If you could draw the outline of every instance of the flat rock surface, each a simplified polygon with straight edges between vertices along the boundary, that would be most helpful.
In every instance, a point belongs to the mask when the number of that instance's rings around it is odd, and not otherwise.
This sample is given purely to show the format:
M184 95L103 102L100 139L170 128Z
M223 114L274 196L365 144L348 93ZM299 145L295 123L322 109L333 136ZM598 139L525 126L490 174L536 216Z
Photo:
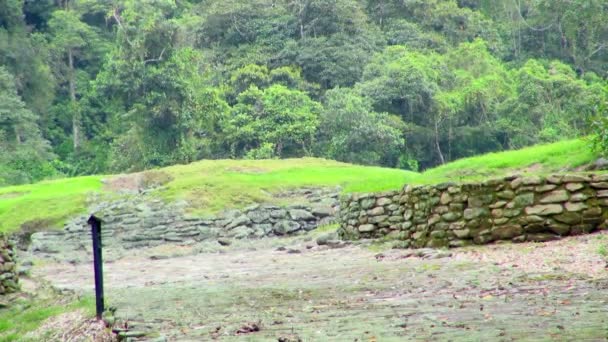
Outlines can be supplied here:
M359 246L348 246L338 249L298 242L283 248L267 245L244 247L226 246L221 251L197 253L179 257L157 258L141 255L127 256L105 265L106 298L109 304L118 308L116 318L128 321L137 330L153 329L172 340L187 341L218 340L249 340L276 341L279 337L296 336L305 341L423 341L440 340L469 341L558 340L603 341L608 337L608 275L601 245L608 245L608 234L603 233L567 238L554 242L492 245L450 250L451 254L440 258L427 258L409 250L381 250ZM42 277L57 286L92 294L93 284L91 264L54 263L49 261L34 266L33 275ZM288 249L299 249L301 253L288 253Z

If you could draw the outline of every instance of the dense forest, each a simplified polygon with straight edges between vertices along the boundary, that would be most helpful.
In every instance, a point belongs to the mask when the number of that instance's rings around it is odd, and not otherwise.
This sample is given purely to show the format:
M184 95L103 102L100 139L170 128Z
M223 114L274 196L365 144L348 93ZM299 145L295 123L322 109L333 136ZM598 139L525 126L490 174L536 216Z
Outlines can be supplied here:
M349 162L419 170L474 154L516 148L595 132L600 146L608 146L606 111L608 66L608 2L599 0L0 0L0 185L25 183L47 178L86 174L132 171L204 159L231 158L279 158L315 156Z

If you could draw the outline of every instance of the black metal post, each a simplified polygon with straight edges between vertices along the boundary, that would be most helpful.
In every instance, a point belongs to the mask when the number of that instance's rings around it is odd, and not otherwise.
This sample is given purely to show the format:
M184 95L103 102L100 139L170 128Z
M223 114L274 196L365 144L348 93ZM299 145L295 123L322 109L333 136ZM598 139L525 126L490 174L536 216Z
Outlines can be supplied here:
M104 301L103 278L102 246L101 235L101 220L94 216L90 216L88 223L91 227L93 246L94 267L95 283L96 305L96 316L98 320L101 320L104 309Z

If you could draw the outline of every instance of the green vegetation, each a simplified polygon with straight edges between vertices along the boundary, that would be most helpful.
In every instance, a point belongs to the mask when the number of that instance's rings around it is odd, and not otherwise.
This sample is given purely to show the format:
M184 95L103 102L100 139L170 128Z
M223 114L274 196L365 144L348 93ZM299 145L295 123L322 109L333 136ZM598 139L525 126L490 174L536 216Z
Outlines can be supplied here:
M285 0L73 0L51 1L0 0L0 186L29 183L53 178L138 171L203 160L317 157L358 164L381 166L420 171L479 154L515 149L593 134L597 150L608 151L606 108L608 93L605 65L608 61L608 7L603 0Z
M551 172L563 172L591 162L599 155L591 147L591 142L586 139L578 139L576 140L568 140L555 143L524 148L520 150L497 153L489 153L484 155L458 160L436 168L428 170L422 174L424 183L436 183L444 181L456 181L481 179L485 178L505 176L511 173L547 174Z
M100 190L102 185L101 177L93 176L81 177L42 182L37 184L0 188L0 232L13 231L25 224L35 229L38 224L42 227L58 225L69 216L84 212L86 208L85 202L88 194Z
M420 173L404 170L354 165L316 158L253 160L230 160L202 161L184 165L178 165L143 173L153 180L158 180L165 185L151 194L169 201L187 200L193 214L208 214L232 207L241 207L257 202L282 202L273 194L290 188L309 186L341 186L344 192L371 192L398 189L405 184L425 184L449 181L460 182L503 176L514 173L533 174L542 174L572 170L597 158L597 154L591 150L587 140L579 139L531 147L520 150L488 154L460 160ZM68 217L85 211L87 195L92 192L111 193L113 177L87 176L42 182L37 184L0 188L0 231L11 231L39 226L57 226ZM122 175L117 178L137 179L137 175ZM103 187L102 178L106 178L107 187Z
M77 310L84 310L90 316L94 316L94 311L90 308L94 308L94 300L89 298L86 298L66 304L62 303L57 303L51 300L23 300L18 304L12 306L6 309L0 309L0 341L4 342L15 341L23 341L26 333L34 331L46 320L51 317ZM32 338L32 341L36 339Z

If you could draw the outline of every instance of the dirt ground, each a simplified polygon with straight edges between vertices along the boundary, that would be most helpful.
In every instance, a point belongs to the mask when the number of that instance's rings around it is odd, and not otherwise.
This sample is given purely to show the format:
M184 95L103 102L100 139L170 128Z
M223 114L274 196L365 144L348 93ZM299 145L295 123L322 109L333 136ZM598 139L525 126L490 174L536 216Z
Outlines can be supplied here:
M310 341L603 341L608 338L608 277L605 258L608 233L599 233L546 243L505 244L451 250L452 256L434 259L412 256L412 251L384 249L377 246L351 246L335 249L302 240L279 240L254 242L250 244L217 248L212 250L170 247L137 253L105 265L106 300L117 309L116 316L138 329L157 331L171 341L205 341L212 340L277 341L280 337ZM32 275L48 280L56 286L89 294L93 290L92 265L47 262L38 262Z

